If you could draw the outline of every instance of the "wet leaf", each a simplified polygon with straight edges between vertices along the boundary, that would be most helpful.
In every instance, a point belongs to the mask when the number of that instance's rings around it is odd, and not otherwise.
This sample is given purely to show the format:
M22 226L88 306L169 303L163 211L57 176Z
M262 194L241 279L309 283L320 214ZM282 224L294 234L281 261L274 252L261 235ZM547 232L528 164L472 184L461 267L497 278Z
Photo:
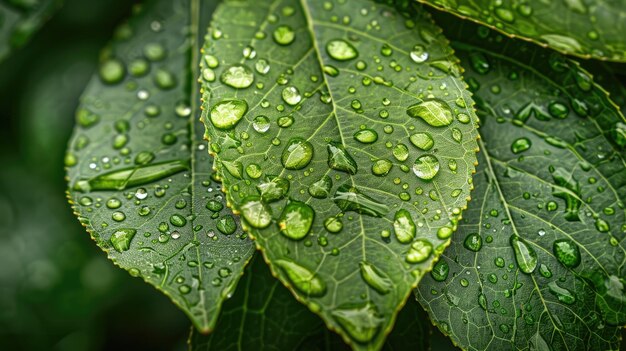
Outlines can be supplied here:
M626 216L623 200L626 196L626 152L618 130L625 120L608 96L577 63L558 54L526 43L514 42L494 32L484 33L484 29L474 25L459 26L442 19L450 30L449 35L459 40L452 44L467 67L467 80L474 91L481 123L481 150L473 195L476 199L465 213L451 245L417 291L419 301L429 312L433 321L461 347L474 350L533 349L618 349L621 327L626 321L625 273L622 266L625 256ZM484 34L471 37L477 31Z
M475 1L465 0L416 0L439 9L490 27L508 35L535 42L543 46L548 46L560 52L582 57L621 62L626 62L626 40L623 34L626 29L624 1L587 1L577 0L530 2L519 2L501 1L496 3L486 0Z
M209 331L215 322L222 302L233 290L254 250L253 246L226 207L218 183L213 180L211 169L212 160L202 139L203 127L196 114L198 97L195 78L197 73L199 45L196 36L206 28L207 21L200 17L211 13L211 1L193 1L175 2L162 0L145 3L142 12L121 28L118 36L104 53L98 74L89 83L76 114L77 125L71 140L65 162L68 168L69 198L79 219L96 242L118 266L141 278L163 292L190 317L195 326L202 331Z
M24 45L31 37L48 19L61 5L62 0L43 0L39 1L17 0L9 0L0 3L0 62L13 50Z
M350 350L340 337L326 329L322 320L296 301L282 284L270 274L267 264L258 256L248 267L244 276L232 298L226 301L214 332L209 335L203 335L193 330L189 341L190 349L194 351L211 350L248 350L252 349L264 351L269 350ZM383 350L428 350L429 339L428 335L431 325L427 318L426 314L416 301L411 299L398 315L397 325L386 340Z
M322 317L328 327L339 332L354 349L380 349L394 322L396 312L445 246L467 201L474 167L477 135L471 99L459 77L459 68L445 40L421 8L406 7L400 10L366 1L282 1L226 1L218 8L205 44L202 66L204 122L230 204L242 216L243 226L255 239L276 276L288 286L296 298Z

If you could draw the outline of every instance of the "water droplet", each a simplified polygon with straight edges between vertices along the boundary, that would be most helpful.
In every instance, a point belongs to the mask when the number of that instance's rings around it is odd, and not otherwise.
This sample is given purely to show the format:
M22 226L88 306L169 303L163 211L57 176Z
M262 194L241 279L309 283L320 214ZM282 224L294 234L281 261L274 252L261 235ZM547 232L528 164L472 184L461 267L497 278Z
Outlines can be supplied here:
M345 61L353 59L358 56L358 52L354 46L344 40L340 39L336 39L328 42L326 46L326 50L329 56L334 59L338 61Z
M302 240L309 232L313 222L315 213L312 207L303 202L292 200L285 207L282 213L278 224L282 234L293 240Z
M392 151L393 156L399 161L403 162L403 161L407 160L409 155L409 151L407 146L401 143L400 143L396 145Z
M264 59L260 59L256 62L255 67L256 71L260 74L265 75L269 72L271 67L268 61Z
M241 212L243 217L252 227L261 229L268 227L271 223L272 219L271 208L261 201L261 198L256 196L251 196L246 198L241 205Z
M376 161L375 161L372 166L372 173L377 176L386 176L390 171L393 165L394 164L390 161L386 159L381 159Z
M124 64L120 60L116 59L108 59L101 64L99 70L99 75L102 81L107 84L115 84L121 82L125 76L126 70Z
M362 193L355 188L351 187L347 183L338 187L333 197L333 200L338 207L343 211L353 211L362 214L375 217L379 217L383 216L389 212L388 206Z
M372 340L378 333L383 320L378 314L376 307L370 301L363 305L352 305L340 307L335 309L331 313L334 318L351 337L351 338L360 343L366 343Z
M514 154L518 154L531 148L532 143L531 142L528 138L523 137L515 140L511 145L511 150Z
M514 250L515 257L517 262L518 266L523 273L530 274L536 269L537 265L537 255L533 248L530 246L517 235L512 235L510 238L510 243Z
M357 173L358 167L355 160L351 156L345 149L342 144L334 142L330 142L327 146L328 156L328 166L333 169L340 171L346 172L353 175Z
M287 25L281 25L276 28L273 33L273 37L275 42L280 45L288 45L292 43L294 41L295 37L295 33L293 29L289 26Z
M566 304L573 304L576 300L574 295L568 290L559 286L556 281L553 281L548 284L549 291L556 296L559 301Z
M253 122L253 127L257 132L261 133L265 133L270 127L270 121L268 117L266 116L260 115L256 117L255 118Z
M265 202L273 202L282 199L287 193L290 187L289 181L283 178L275 176L267 176L257 187L257 188L261 195L262 200Z
M242 100L224 100L214 105L210 112L210 118L213 125L218 129L227 130L233 128L241 119L248 110L248 106L246 102Z
M409 263L418 263L422 262L426 260L431 256L433 249L432 244L428 241L424 239L419 239L412 243L410 248L406 256L406 261Z
M431 149L434 145L434 141L430 134L423 132L419 132L421 133L416 133L411 135L410 138L410 142L415 146L420 149L424 151L427 151Z
M578 266L581 262L581 257L580 252L578 246L572 241L568 239L558 239L553 244L553 252L558 261L564 266L568 268L574 268Z
M285 273L290 281L297 290L306 295L315 297L322 296L326 293L326 284L319 276L310 270L294 262L285 260L276 260L275 264L281 268Z
M206 208L213 212L218 212L222 210L223 209L223 205L221 202L211 199L213 200L209 200L206 205Z
M236 231L237 227L237 225L235 219L230 215L226 215L219 219L216 224L216 228L222 233L226 235L228 235L232 234Z
M149 43L144 46L143 51L144 55L148 60L153 61L159 61L165 58L167 52L165 48L161 44L157 43Z
M431 271L431 275L434 280L440 282L442 282L446 280L448 276L449 272L449 266L447 262L444 258L440 258Z
M452 112L447 104L442 101L435 99L431 100L428 100L408 107L406 112L411 117L415 118L419 117L423 119L425 122L434 127L440 127L450 125L453 120Z
M323 177L314 183L309 187L308 191L310 195L316 198L323 199L328 197L330 193L332 186L332 180L329 176L325 175Z
M281 160L284 167L291 170L296 170L304 168L310 163L313 156L313 145L309 142L301 138L291 138L282 153Z
M343 228L343 224L341 220L339 218L335 217L329 217L324 221L324 225L327 231L331 233L339 233Z
M112 219L117 222L121 222L125 220L126 217L124 213L120 211L117 211L112 214Z
M464 241L464 247L469 250L474 252L478 252L481 249L482 245L482 240L481 236L477 233L471 233L466 236L466 237Z
M181 227L185 226L187 222L185 218L182 216L178 214L175 214L170 217L170 223L175 226L177 227Z
M111 243L117 252L121 252L129 250L131 242L136 233L136 229L117 229L112 235L110 239Z
M425 62L428 58L429 56L428 52L426 52L424 47L421 45L415 45L409 55L412 60L416 63L421 63Z
M299 90L294 86L288 86L283 89L282 93L282 97L285 102L289 105L292 106L296 105L302 100L302 96L300 94Z
M253 84L254 80L254 74L252 70L248 67L244 65L239 64L228 67L221 75L220 78L221 82L229 86L234 88L239 89L247 88Z
M166 70L162 69L157 69L154 75L154 81L157 87L164 90L168 90L174 88L177 84L175 76L170 72Z
M435 156L429 155L423 155L418 158L413 165L412 169L415 175L419 178L423 180L430 180L434 178L437 174L439 172L440 166L439 162Z
M358 141L365 144L370 144L376 142L378 139L378 135L376 131L371 129L363 129L358 131L354 134L354 138Z
M404 209L400 209L395 213L393 226L395 235L398 241L405 244L411 242L415 238L416 232L416 226L411 216L410 212Z
M386 294L390 292L394 285L389 276L375 266L363 260L360 264L360 270L361 276L366 283L380 294Z

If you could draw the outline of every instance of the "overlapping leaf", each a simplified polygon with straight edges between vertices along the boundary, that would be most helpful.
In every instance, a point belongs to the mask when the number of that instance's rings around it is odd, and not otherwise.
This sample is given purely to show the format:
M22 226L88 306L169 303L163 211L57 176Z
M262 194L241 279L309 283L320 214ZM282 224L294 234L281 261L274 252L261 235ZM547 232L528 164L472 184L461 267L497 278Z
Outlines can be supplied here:
M473 25L460 27L451 20L441 19L450 29L449 35L460 40L453 45L464 63L469 67L466 77L474 91L481 122L481 151L475 182L474 201L466 212L451 245L417 290L418 298L439 328L450 336L457 345L470 350L606 350L618 348L621 325L626 324L626 297L624 292L626 252L626 216L623 200L626 196L626 121L605 93L578 64L558 54L527 44L506 39L501 35Z
M438 255L444 249L469 196L477 146L471 99L458 75L459 68L444 38L421 9L405 5L402 11L364 0L330 1L263 0L259 1L225 1L217 10L205 45L202 71L205 125L230 204L243 218L244 227L255 239L274 272L292 291L298 299L323 318L329 328L337 331L356 349L379 349L392 326L398 309Z
M201 21L201 15L211 14L211 0L175 1L159 0L146 3L143 12L120 30L118 37L104 53L98 76L94 77L86 89L76 115L77 124L66 158L70 188L69 197L80 220L98 244L116 264L161 290L186 312L199 329L206 331L214 324L223 299L231 293L254 249L252 243L241 230L231 212L225 208L219 184L212 180L211 169L212 161L202 140L203 127L196 116L198 94L195 88L199 49L196 38L200 27L202 34L208 21Z
M623 34L626 29L626 2L621 0L609 1L588 0L544 1L503 1L495 2L488 0L416 0L437 8L488 26L509 35L536 42L544 46L548 46L561 52L585 58L594 58L622 62L626 62L626 38Z
M205 336L193 331L189 341L191 350L197 351L210 350L258 350L262 351L275 350L331 350L335 351L349 349L337 335L328 331L321 320L296 301L277 279L272 277L267 266L258 256L249 266L232 299L225 302L222 313L217 323L215 332ZM430 323L426 314L416 301L412 300L399 312L396 326L387 339L382 350L428 350Z
M62 1L58 0L26 1L16 0L5 0L0 3L0 62L14 49L23 45L32 35L49 17L60 5Z

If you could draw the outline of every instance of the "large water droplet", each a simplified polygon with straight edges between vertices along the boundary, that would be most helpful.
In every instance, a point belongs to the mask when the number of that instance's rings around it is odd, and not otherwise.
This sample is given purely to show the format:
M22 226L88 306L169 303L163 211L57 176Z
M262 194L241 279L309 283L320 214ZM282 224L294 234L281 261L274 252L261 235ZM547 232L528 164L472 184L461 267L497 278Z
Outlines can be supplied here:
M365 144L370 144L376 142L378 139L378 135L376 131L371 129L364 129L358 131L354 134L354 138L358 141Z
M302 97L298 89L294 86L288 86L283 89L282 93L282 97L283 99L288 105L293 106L298 104L302 99Z
M431 149L434 145L434 141L430 134L422 132L410 135L410 142L415 146L420 149L424 151L427 151Z
M482 245L482 240L481 236L477 233L471 233L466 236L466 237L464 241L464 247L469 250L474 252L478 252L481 249Z
M416 232L416 226L411 216L410 212L404 209L400 209L395 213L393 226L395 235L398 241L405 244L411 242L415 238Z
M308 296L323 296L326 291L326 284L319 276L310 270L294 262L285 260L278 260L274 263L283 270L294 287L302 293Z
M419 117L423 119L425 122L434 127L440 127L450 125L454 119L449 106L442 101L435 99L429 100L407 107L407 114L411 117L415 118Z
M220 79L223 83L234 88L239 89L247 88L253 84L254 80L254 74L252 70L248 67L244 65L238 64L229 67L221 74Z
M293 29L289 26L287 25L281 25L276 28L273 33L273 37L275 42L280 45L288 45L292 43L294 41L295 37L295 33Z
M354 46L344 40L340 39L336 39L328 42L326 46L326 50L329 56L334 59L338 61L345 61L353 59L358 56L358 52Z
M111 243L117 252L121 252L129 250L131 242L136 233L136 229L117 229L112 235L110 239Z
M333 197L333 200L338 207L343 211L353 211L362 214L375 217L379 217L383 216L389 212L388 206L364 194L347 184L339 186Z
M376 307L370 302L365 303L367 304L352 306L344 306L337 308L331 312L332 315L335 319L350 336L356 341L360 343L366 343L373 339L378 333L383 320L378 314Z
M307 166L311 161L314 152L313 145L309 142L301 138L291 138L282 153L281 162L286 169L295 170L301 169Z
M431 243L425 239L419 239L412 243L410 248L406 256L406 261L410 263L419 263L424 261L428 259L432 254L433 248Z
M558 261L566 267L569 268L574 268L578 266L581 261L581 257L578 245L577 245L572 241L568 239L558 239L553 244L553 252Z
M440 164L438 160L435 156L429 155L423 155L418 158L413 165L412 169L415 175L419 178L423 180L430 180L434 178L438 173L440 168Z
M556 296L559 301L566 304L573 304L576 300L574 295L568 290L559 286L556 281L553 281L548 284L549 291Z
M273 202L282 199L287 193L290 187L289 181L283 178L275 176L268 175L264 180L257 185L257 189L260 191L261 197L264 202Z
M308 191L310 195L316 198L323 199L329 197L332 186L332 180L328 175L324 175L321 179L312 184L309 188Z
M351 156L345 149L343 145L335 142L332 142L327 145L328 157L328 166L333 169L340 171L346 172L353 175L357 173L358 167L355 160Z
M245 199L241 205L241 213L244 218L252 227L261 229L265 228L271 224L272 216L271 212L271 208L261 201L261 198L257 196L251 196Z
M303 202L292 200L285 207L281 215L279 222L279 227L283 235L293 240L302 240L309 232L313 222L315 213L312 207Z
M242 100L224 100L213 106L210 112L210 119L213 125L218 129L227 130L233 128L241 119L248 110L248 106L246 102Z
M440 282L442 282L446 280L448 276L449 272L449 266L446 260L443 257L439 259L439 260L435 265L431 271L431 275L434 280Z
M386 294L390 292L394 285L389 276L375 266L363 260L360 264L360 269L361 275L363 279L368 285L381 294Z
M514 250L515 257L517 262L518 266L523 273L530 274L536 269L538 261L537 259L537 255L533 248L530 246L517 235L512 235L510 238L510 243Z
M519 138L514 141L511 145L511 150L514 154L518 154L531 148L532 144L530 140L528 138L522 137L524 138Z

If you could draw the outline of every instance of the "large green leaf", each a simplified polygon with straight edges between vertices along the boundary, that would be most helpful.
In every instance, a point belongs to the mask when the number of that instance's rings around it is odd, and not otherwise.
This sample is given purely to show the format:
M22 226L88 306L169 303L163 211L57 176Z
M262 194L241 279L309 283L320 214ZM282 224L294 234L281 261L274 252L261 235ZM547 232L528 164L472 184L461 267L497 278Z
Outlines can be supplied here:
M206 336L193 331L189 341L190 349L195 351L212 350L258 350L262 351L275 350L343 350L348 348L337 335L328 331L321 320L296 301L277 279L273 278L267 266L259 256L247 268L243 279L232 298L226 301L214 332ZM411 299L399 313L396 326L387 339L383 349L388 351L399 350L428 350L429 339L428 335L431 324L423 310L416 301Z
M488 26L508 35L535 42L543 46L548 46L561 52L582 57L622 62L626 62L626 20L626 1L621 0L605 1L592 0L538 1L502 1L480 0L416 0L456 15Z
M477 146L472 101L459 76L458 63L438 29L421 9L408 5L401 11L365 0L344 1L263 0L259 1L225 1L217 10L205 45L202 76L204 91L203 117L230 205L244 217L243 227L253 236L275 274L290 288L298 299L323 318L329 328L337 331L356 349L379 349L392 326L396 312L438 255L443 251L469 196Z
M0 61L2 61L12 50L25 44L30 38L43 24L60 5L62 0L4 0L0 2Z
M203 128L196 115L198 94L195 87L198 68L199 45L196 36L208 21L201 21L201 14L211 14L212 0L176 1L160 0L147 3L142 13L120 29L111 47L104 51L98 77L94 77L86 89L76 115L77 124L66 159L70 188L69 197L80 220L98 244L116 264L161 290L191 318L196 327L204 331L210 330L216 319L223 299L231 294L254 250L252 243L241 230L231 212L225 208L219 184L212 180L211 169L212 161L202 140Z
M626 323L626 298L624 294L626 249L626 228L624 202L626 197L625 120L608 96L577 63L558 54L524 43L513 41L491 31L468 25L460 28L449 21L442 20L450 30L449 35L460 40L452 45L468 68L467 79L474 91L481 122L481 151L473 196L477 199L469 206L449 248L417 290L418 298L442 331L450 335L455 343L469 350L506 350L517 349L556 350L606 350L618 348L620 326Z

